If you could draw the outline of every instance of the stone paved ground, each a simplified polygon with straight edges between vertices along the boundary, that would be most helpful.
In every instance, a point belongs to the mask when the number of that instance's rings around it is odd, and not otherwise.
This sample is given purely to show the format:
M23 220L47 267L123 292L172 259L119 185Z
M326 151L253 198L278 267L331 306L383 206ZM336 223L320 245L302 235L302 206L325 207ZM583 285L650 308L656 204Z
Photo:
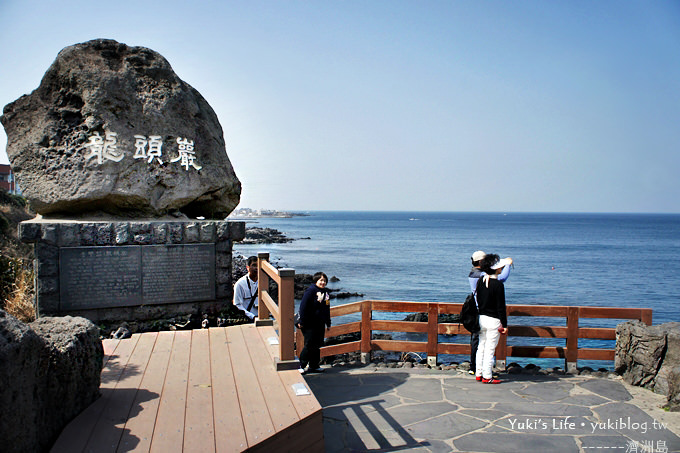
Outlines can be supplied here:
M379 451L465 452L640 453L680 452L680 413L668 413L659 408L666 398L644 389L632 388L620 380L568 375L560 376L500 375L504 382L498 385L481 384L467 374L425 369L406 370L364 367L360 368L330 368L321 374L307 374L306 379L323 408L326 452Z

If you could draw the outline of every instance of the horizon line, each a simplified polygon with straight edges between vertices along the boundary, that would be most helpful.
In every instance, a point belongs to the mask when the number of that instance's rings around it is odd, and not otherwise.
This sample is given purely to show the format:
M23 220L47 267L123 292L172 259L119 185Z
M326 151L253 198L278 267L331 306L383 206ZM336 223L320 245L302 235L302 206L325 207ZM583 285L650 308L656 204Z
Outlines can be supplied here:
M455 210L396 210L372 209L291 209L256 208L239 207L234 209L266 210L287 213L331 212L335 212L396 213L450 213L473 214L569 214L599 214L622 215L680 215L680 212L635 211L514 211L510 210L506 211L477 211Z

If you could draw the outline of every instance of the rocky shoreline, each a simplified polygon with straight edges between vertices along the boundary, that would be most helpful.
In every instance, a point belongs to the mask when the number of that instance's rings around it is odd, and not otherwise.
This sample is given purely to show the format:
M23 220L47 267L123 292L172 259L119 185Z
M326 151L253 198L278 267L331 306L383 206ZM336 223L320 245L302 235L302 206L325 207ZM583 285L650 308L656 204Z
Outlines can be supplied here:
M288 237L278 230L271 228L248 227L250 228L246 228L246 237L239 243L246 244L260 244L283 243L288 243L294 241L294 239Z

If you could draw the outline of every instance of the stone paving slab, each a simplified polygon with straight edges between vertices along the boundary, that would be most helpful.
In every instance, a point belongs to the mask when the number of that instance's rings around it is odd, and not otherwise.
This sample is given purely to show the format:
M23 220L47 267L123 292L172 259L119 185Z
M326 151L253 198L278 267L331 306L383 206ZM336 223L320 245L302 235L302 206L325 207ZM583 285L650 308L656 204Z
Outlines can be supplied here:
M470 375L447 371L420 369L400 370L369 367L355 368L328 368L325 373L304 376L323 408L325 445L327 452L394 451L435 452L540 452L623 453L627 451L648 452L680 452L680 413L667 413L649 401L652 393L643 389L632 389L620 380L579 376L511 376L502 374L503 383L498 385L481 384Z

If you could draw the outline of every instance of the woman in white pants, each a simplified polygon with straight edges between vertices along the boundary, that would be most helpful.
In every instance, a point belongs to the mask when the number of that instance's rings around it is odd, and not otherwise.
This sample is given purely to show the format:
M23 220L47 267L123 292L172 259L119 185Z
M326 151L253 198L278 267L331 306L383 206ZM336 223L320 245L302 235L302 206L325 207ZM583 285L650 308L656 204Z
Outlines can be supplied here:
M477 283L477 300L480 317L480 336L476 359L476 379L486 384L498 384L502 381L493 378L492 372L494 352L501 334L507 333L507 319L504 286L502 282L497 279L503 268L511 263L506 259L500 260L498 255L492 254L486 256L480 269L488 275L479 279Z

